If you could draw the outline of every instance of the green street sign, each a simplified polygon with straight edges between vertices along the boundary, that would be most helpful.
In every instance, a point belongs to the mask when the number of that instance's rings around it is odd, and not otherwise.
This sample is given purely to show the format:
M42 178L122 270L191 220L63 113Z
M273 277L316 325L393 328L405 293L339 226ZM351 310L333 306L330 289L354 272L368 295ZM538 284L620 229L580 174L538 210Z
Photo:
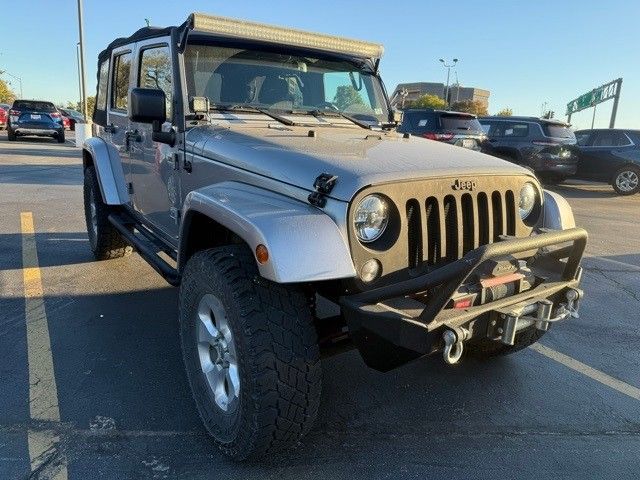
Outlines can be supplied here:
M622 79L618 79L596 88L591 91L584 94L573 100L567 104L567 110L566 115L570 115L574 113L594 106L602 102L615 97L620 87Z

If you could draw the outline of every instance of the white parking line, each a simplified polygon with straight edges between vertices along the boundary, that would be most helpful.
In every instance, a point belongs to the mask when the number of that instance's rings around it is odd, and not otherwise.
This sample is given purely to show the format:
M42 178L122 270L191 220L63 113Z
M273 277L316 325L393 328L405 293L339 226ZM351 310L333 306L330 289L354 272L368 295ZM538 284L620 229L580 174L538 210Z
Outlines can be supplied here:
M48 325L43 298L43 290L37 252L32 212L21 212L22 249L23 255L23 272L29 379L29 402L31 419L37 421L60 422L60 416ZM28 430L28 447L32 472L41 467L56 451L60 439L50 430ZM66 462L62 459L49 477L58 480L67 480Z
M637 400L640 400L640 389L606 374L566 355L540 344L533 344L530 348L543 355L565 366L594 380L617 391Z

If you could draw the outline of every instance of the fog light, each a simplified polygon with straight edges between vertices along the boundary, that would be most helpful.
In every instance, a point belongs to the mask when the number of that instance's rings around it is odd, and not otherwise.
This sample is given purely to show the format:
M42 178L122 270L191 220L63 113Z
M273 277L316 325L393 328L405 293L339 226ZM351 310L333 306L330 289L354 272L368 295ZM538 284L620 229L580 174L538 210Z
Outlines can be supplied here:
M375 259L369 259L362 267L360 276L363 281L368 283L376 279L379 275L381 270L381 266L379 261Z

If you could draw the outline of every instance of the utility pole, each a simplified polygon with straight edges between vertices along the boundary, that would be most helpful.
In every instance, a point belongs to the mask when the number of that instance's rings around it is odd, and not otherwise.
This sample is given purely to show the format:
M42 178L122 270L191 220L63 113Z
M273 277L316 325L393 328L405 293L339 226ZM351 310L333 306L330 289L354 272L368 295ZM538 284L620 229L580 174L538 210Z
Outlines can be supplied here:
M449 90L450 72L451 68L455 66L459 60L455 57L452 64L447 64L443 58L439 59L439 60L447 70L447 77L445 95L445 101L448 109L449 105Z
M83 0L77 0L78 16L79 38L79 62L80 74L82 113L86 121L88 120L88 116L86 94L85 74L84 57L84 45L83 22L83 6L82 4Z
M594 104L593 108L593 112L591 128L592 130L594 127L596 113L596 110L597 104Z

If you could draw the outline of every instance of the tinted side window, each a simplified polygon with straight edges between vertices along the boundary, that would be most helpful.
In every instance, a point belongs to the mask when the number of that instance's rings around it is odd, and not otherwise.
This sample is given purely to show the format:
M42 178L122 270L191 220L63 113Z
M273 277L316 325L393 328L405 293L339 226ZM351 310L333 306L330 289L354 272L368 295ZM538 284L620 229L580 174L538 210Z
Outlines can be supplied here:
M525 137L529 135L529 125L525 123L514 123L508 122L504 128L504 137L520 138Z
M403 118L403 124L407 126L405 130L409 130L417 132L424 132L436 130L437 128L435 115L431 112L409 111L411 112L405 112Z
M596 136L593 146L606 147L614 147L630 145L630 141L624 133L620 132L599 132Z
M111 107L118 110L127 110L128 102L129 79L131 63L131 53L125 53L114 58L114 64L112 80L111 99Z
M493 127L493 123L492 122L482 121L480 122L481 126L481 127L485 134L486 134L489 136L494 136L492 135L491 134L491 128Z
M140 67L138 82L138 86L146 88L160 89L165 93L167 106L166 108L167 118L171 118L172 92L172 66L169 48L165 46L146 49L141 52Z
M578 132L580 133L576 133L576 137L577 143L580 146L584 146L588 145L591 134L588 132Z
M107 90L108 79L109 59L102 62L99 68L99 75L97 92L96 105L95 109L102 110L106 110Z

